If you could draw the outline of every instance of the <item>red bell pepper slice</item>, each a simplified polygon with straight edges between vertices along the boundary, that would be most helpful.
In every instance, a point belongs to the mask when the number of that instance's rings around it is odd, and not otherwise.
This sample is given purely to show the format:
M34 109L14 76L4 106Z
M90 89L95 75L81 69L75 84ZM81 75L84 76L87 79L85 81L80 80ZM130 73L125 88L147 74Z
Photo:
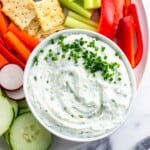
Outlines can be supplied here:
M129 9L128 9L131 4L131 0L124 0L124 5L123 12L124 16L127 16L129 13Z
M137 66L142 58L143 54L143 42L141 29L138 17L137 10L135 4L131 4L129 7L130 14L133 16L134 20L134 22L136 30L136 34L137 44L137 48L135 52L135 66Z
M115 37L118 26L120 20L123 16L123 15L124 1L126 0L114 0L115 10L114 19L113 32L112 30L113 34L114 37L113 38Z
M115 38L116 30L117 30L120 18L122 18L123 14L123 12L124 0L102 0L102 1L101 13L99 21L98 32L104 35L113 40Z
M120 20L116 36L117 40L117 43L126 55L132 67L135 67L134 56L134 48L135 50L134 45L135 47L134 42L134 41L135 27L133 18L130 14L129 16L126 16L124 17Z
M130 4L128 8L128 15L122 18L120 21L119 27L117 33L116 40L117 38L117 43L124 52L128 58L132 66L132 67L136 67L140 62L142 58L143 52L143 42L141 30L139 21L137 11L135 4Z
M102 5L101 9L101 13L99 21L98 30L98 32L106 36L111 39L113 39L113 33L112 31L114 23L114 19L115 9L114 0L102 0L101 5Z

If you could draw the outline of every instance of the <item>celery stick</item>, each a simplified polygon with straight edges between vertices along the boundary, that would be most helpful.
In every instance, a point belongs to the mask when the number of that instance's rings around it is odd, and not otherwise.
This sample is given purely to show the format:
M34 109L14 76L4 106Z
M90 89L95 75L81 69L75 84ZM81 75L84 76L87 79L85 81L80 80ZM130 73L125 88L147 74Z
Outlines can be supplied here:
M78 4L82 7L83 7L83 1L85 0L74 0L74 2Z
M91 9L100 8L101 6L101 0L84 0L84 4L83 4L85 9Z
M89 19L79 15L80 14L74 13L76 12L69 11L68 13L68 17L69 16L77 20L92 26L96 28L97 28L98 25L99 24Z
M75 0L68 0L69 2L73 2Z
M90 18L92 14L92 11L87 10L82 7L78 4L74 2L70 2L67 0L59 0L61 4L70 9L73 10L78 13L88 18Z
M73 28L85 29L94 31L98 31L97 30L95 27L88 25L84 23L69 16L67 16L64 24L65 26Z

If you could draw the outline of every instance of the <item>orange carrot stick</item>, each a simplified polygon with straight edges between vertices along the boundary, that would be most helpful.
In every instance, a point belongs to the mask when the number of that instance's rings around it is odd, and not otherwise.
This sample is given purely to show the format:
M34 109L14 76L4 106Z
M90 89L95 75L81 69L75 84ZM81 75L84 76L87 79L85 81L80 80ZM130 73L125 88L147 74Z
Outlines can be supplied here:
M0 1L0 10L2 7L2 3Z
M7 49L10 51L14 50L7 44L7 40L6 42L5 40L2 36L0 39L0 43Z
M7 17L3 14L1 10L0 11L0 34L2 34L2 35L6 33L7 31L9 22Z
M3 5L1 1L1 0L0 1L0 11L2 9Z
M8 45L19 55L22 60L22 61L26 63L26 62L28 59L31 52L30 51L19 39L13 32L9 31L5 34L3 35L5 36L3 36L5 40L5 43L6 41Z
M0 43L0 52L9 62L18 64L19 65L23 68L25 67L25 64L22 62L15 56L7 49ZM1 60L0 59L0 61L1 61Z
M40 40L39 39L34 37L30 35L26 32L20 29L19 30L19 26L18 28L14 23L10 23L9 28L8 26L8 30L12 31L27 47L32 50L39 44Z
M8 63L8 61L0 52L0 68L6 64Z

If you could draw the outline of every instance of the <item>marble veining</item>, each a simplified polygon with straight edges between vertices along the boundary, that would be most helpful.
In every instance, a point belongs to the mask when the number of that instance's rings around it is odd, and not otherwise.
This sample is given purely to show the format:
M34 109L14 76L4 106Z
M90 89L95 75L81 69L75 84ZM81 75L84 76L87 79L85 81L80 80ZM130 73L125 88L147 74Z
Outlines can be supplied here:
M150 150L150 136L148 137L147 137L138 143L136 144L135 149L136 150Z
M112 149L109 138L104 138L104 139L93 142L86 145L79 147L81 148L75 149L78 150L112 150Z

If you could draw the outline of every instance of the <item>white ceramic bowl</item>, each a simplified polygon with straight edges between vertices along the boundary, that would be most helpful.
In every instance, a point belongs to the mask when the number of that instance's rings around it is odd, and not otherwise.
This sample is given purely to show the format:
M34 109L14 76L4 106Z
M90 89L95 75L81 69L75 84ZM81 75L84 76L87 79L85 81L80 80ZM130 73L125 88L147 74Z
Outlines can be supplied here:
M35 48L30 57L28 61L25 69L24 78L24 84L23 82L24 88L25 96L28 104L32 112L39 122L49 131L55 135L61 138L68 140L79 142L87 142L100 139L105 137L111 134L112 133L121 126L126 119L129 113L132 108L131 108L134 104L135 95L136 91L136 85L134 76L133 71L126 57L115 43L110 40L102 35L99 34L94 32L84 30L76 29L68 29L54 34L48 37L44 40ZM73 34L78 34L82 33L87 35L91 37L95 37L99 38L102 41L107 44L113 49L118 52L122 59L123 63L124 63L127 70L128 76L129 74L129 79L131 83L132 86L131 91L132 94L131 95L130 103L126 113L123 118L123 119L119 125L116 125L116 127L102 134L96 135L98 136L84 137L77 137L73 135L68 135L64 133L58 131L51 127L49 117L47 113L44 110L43 106L40 105L36 100L36 98L31 100L30 98L31 96L31 92L29 92L29 83L28 79L30 75L30 70L32 67L35 56L37 55L42 48L46 46L51 39L54 39L64 34ZM44 100L42 99L38 101L42 101L43 104L44 102Z

